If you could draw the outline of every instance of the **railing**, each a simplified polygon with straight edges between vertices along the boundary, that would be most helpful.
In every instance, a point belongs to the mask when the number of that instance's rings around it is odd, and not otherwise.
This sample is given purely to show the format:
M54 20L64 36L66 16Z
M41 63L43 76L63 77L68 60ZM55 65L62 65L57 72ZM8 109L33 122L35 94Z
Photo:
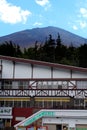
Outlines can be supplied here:
M0 89L0 97L5 97L3 96L8 97L8 96L13 97L22 97L20 96L25 97L45 97L43 96L47 97L45 96L49 97L52 96L53 97L57 96L58 97L62 97L60 96L64 97L68 97L66 96L78 98L83 98L87 97L87 89L21 89L23 90L19 89L2 89L4 90Z

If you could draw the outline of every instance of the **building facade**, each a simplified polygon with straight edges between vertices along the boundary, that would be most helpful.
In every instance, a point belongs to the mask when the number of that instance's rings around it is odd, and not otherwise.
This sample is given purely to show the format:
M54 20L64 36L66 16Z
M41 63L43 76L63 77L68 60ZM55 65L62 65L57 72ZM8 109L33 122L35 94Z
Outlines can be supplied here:
M87 105L87 68L83 68L72 66L57 64L45 62L26 59L10 57L6 56L0 56L0 127L7 126L13 126L17 123L34 114L40 110L45 109L49 109L62 110L63 113L63 110L81 110L80 114L84 109L86 113ZM62 123L59 122L56 127L57 130L62 130L64 126L60 127ZM47 117L46 116L46 120L44 116L43 120L41 117L42 123L46 124ZM83 123L81 124L82 126L80 127L84 127L87 125ZM87 119L83 115L83 118Z

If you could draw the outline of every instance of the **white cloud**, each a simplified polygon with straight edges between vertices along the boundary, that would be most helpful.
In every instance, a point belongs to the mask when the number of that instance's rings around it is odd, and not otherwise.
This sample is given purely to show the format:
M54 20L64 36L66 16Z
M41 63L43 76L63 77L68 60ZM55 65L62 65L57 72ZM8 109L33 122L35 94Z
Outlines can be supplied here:
M81 17L87 18L87 9L85 8L80 8L80 14L83 16Z
M74 19L73 24L73 29L75 30L82 29L82 30L87 28L87 5L85 3L85 6L83 2L83 5L81 2L82 5L79 7L78 12L74 18L72 19Z
M27 10L22 10L21 7L13 5L10 3L9 3L5 0L0 0L0 20L4 22L5 23L15 24L20 22L25 23L27 19L28 16L31 15L31 14L32 13Z
M50 0L35 0L35 2L39 5L46 8L44 9L47 10L51 5L49 1Z
M45 5L49 4L49 0L35 0L37 1L35 2L41 6L45 6Z
M87 27L87 22L85 21L81 21L79 22L81 29L82 27L82 29Z
M75 25L74 24L72 28L75 30L78 30L78 27Z
M79 17L80 15L79 20L79 25L81 29L83 29L87 27L87 8L85 7L86 8L82 7L81 7L79 11Z
M41 26L43 24L39 22L36 22L32 25L37 26Z

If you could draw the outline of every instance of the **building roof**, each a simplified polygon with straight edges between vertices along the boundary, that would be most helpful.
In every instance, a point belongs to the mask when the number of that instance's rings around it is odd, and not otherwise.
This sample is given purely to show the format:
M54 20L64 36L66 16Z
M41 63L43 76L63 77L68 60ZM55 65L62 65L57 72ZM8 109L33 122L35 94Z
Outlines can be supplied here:
M4 56L0 55L0 59L2 60L6 60L16 62L28 63L34 65L39 65L51 67L64 69L68 69L74 71L72 70L76 71L87 72L87 68L85 68L73 66L60 64L47 62L34 60L21 58L12 57L8 56Z

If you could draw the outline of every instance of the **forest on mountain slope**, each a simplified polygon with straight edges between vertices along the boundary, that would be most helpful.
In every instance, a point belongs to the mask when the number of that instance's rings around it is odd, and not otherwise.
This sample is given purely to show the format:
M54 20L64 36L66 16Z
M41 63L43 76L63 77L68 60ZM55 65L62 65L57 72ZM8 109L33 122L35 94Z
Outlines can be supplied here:
M81 45L78 47L73 46L72 44L69 46L64 45L62 44L60 35L58 33L57 39L53 39L51 33L48 38L48 40L47 38L44 44L38 44L38 41L36 41L34 46L32 47L21 49L21 48L18 44L14 43L11 41L5 41L5 42L0 44L0 55L10 56L15 57L25 58L30 59L44 61L54 63L64 64L69 65L75 66L82 67L86 68L87 66L87 44L85 43Z

